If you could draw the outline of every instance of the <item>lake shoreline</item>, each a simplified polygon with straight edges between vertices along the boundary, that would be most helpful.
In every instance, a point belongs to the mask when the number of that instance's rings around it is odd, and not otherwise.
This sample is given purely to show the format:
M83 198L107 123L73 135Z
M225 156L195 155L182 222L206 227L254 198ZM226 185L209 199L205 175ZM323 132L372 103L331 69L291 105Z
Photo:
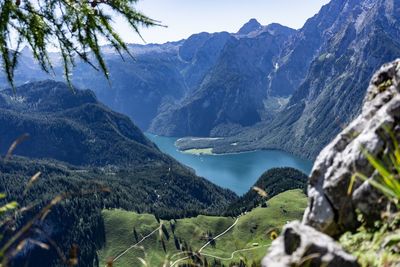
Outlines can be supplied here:
M166 137L169 138L177 138L174 144L178 151L185 153L187 153L184 151L208 149L212 149L211 153L207 153L207 155L228 155L246 153L250 153L260 151L271 151L271 150L284 152L290 154L295 157L301 158L303 160L311 161L315 161L315 158L310 158L301 154L293 153L284 149L275 147L262 147L258 148L253 146L248 149L239 142L241 141L229 141L229 137ZM162 137L164 136L155 135L154 136Z
M258 149L238 152L216 153L209 147L204 146L203 148L193 150L188 153L181 150L175 145L177 138L160 136L146 133L146 136L157 145L159 149L181 163L193 169L197 175L205 178L211 182L225 188L232 190L238 195L242 195L250 189L260 176L265 172L273 168L290 167L297 169L307 175L311 172L313 162L284 151L276 149L264 150Z
M288 152L284 150L271 148L272 149L261 149L249 150L234 152L228 152L218 153L212 152L212 154L204 154L202 155L211 156L216 156L233 155L237 155L251 153L263 151L279 151L287 153L293 156L298 157L303 160L310 160L306 158L302 158L295 154ZM189 153L185 153L186 150L180 150L176 145L176 151L182 153L193 155L197 155L195 154ZM198 149L202 149L200 148L192 148L187 150Z

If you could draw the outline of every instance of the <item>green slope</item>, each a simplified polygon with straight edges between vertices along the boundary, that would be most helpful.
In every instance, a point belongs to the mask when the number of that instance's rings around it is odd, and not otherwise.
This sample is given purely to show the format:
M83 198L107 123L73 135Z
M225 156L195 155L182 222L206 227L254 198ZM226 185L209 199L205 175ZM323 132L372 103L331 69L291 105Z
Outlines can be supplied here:
M227 266L233 262L239 262L242 257L249 265L254 262L259 263L271 241L269 234L271 230L279 229L289 220L300 219L307 203L306 197L301 190L292 190L280 194L269 200L266 208L259 207L239 217L237 224L224 235L217 239L214 246L207 246L201 253L206 254L208 263L215 261L213 256L229 259L233 251L249 248L253 250L236 253L231 260L221 260L223 264ZM185 254L173 255L182 252L176 248L174 238L181 240L181 244L190 250L197 251L207 242L207 234L211 233L214 237L223 232L235 222L235 218L227 217L198 216L194 218L181 219L174 221L161 221L165 225L169 236L168 241L166 235L162 234L166 249L165 253L160 239L160 231L157 231L146 240L130 250L116 260L113 265L117 267L134 266L142 266L138 257L143 258L152 267L162 266L166 259L170 263L186 256ZM153 231L160 225L153 215L136 213L119 210L103 210L106 233L106 243L103 249L99 251L100 266L105 266L107 260L114 258L136 243L133 231L136 230L139 240ZM175 224L174 234L171 228L171 224ZM253 245L258 242L258 246Z

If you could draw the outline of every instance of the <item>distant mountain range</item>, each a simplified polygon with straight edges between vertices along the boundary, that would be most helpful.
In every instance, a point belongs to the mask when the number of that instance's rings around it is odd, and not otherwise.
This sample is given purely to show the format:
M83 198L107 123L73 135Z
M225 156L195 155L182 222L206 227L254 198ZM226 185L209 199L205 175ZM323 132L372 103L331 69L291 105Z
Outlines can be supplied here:
M263 26L253 18L236 33L199 33L181 41L162 44L136 45L128 46L136 58L123 61L108 47L103 47L103 52L110 70L110 82L89 66L79 62L72 76L73 83L83 88L92 88L100 100L110 107L127 115L143 130L162 135L183 137L188 136L216 136L225 138L210 142L185 140L183 147L213 147L216 153L241 151L257 149L282 149L309 158L315 157L322 147L336 135L342 126L358 113L367 83L374 70L383 63L400 56L400 41L399 2L392 0L333 0L326 5L299 30L294 30L278 24ZM46 77L33 63L29 50L25 50L15 79L20 83ZM52 54L56 67L56 73L61 74L57 56Z
M264 101L270 95L288 96L287 92L269 92L265 89L268 84L268 78L266 74L272 71L275 67L274 61L280 53L284 43L294 31L279 25L271 25L265 28L252 20L248 24L244 25L237 35L229 35L223 48L219 53L218 60L206 74L195 90L193 90L178 104L160 113L153 121L149 130L161 135L180 136L199 136L220 135L221 127L250 126L263 120L264 112ZM230 134L223 131L222 135Z

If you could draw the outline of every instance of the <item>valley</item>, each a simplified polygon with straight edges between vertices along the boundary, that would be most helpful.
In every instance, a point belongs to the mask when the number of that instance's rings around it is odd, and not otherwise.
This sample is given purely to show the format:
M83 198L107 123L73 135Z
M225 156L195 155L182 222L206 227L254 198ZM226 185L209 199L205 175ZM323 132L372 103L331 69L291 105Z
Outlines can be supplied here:
M151 214L162 220L190 220L199 216L237 216L262 204L263 200L252 194L251 186L255 184L267 190L269 198L286 190L305 188L306 176L301 172L289 168L266 170L278 166L292 166L303 168L304 172L309 172L311 162L301 160L279 151L262 151L225 155L196 155L181 153L175 147L176 139L144 134L127 117L108 108L100 102L92 91L74 88L73 94L65 83L49 80L25 84L16 88L19 98L15 98L11 89L0 90L0 133L3 138L0 149L5 154L15 138L24 133L24 138L12 149L14 156L6 156L0 162L0 189L22 206L38 203L31 212L38 212L49 201L61 194L63 202L54 206L41 227L52 227L48 234L61 250L66 251L77 241L81 252L80 262L85 266L98 262L97 250L103 247L108 239L101 210L119 209L140 214ZM57 252L34 247L23 251L13 259L13 265L35 266L40 262L53 267L59 260ZM17 224L23 224L31 215L27 213L18 218ZM29 185L36 173L38 181ZM49 238L39 232L37 238ZM45 260L40 258L43 252L47 254ZM217 220L225 221L232 217L226 217ZM29 257L19 256L29 252Z
M0 267L58 267L62 266L101 267L246 267L295 266L398 267L400 248L400 61L392 61L400 57L400 0L326 0L318 12L296 27L248 17L227 31L203 32L188 31L184 38L162 43L128 44L108 23L114 19L113 15L104 17L108 7L126 15L131 27L137 33L148 26L166 29L164 23L146 17L134 8L137 1L42 1L36 6L27 1L7 1L0 4L1 59L3 70L0 74ZM47 42L61 38L60 46L49 52ZM19 25L23 25L16 40L7 32ZM204 18L215 4L204 4ZM189 26L192 18L186 17L179 23ZM236 6L237 2L232 0L223 10ZM54 12L57 2L61 12Z
M39 82L28 83L15 89L19 93L19 98L14 97L12 89L0 90L0 116L2 141L0 147L1 156L0 161L0 192L7 192L7 200L16 201L23 207L32 205L29 212L19 215L16 224L21 225L53 199L61 196L64 201L52 208L51 213L38 226L48 230L34 235L45 240L49 238L56 243L61 251L68 251L74 243L78 243L81 252L80 263L85 267L96 261L96 249L104 243L104 228L100 211L104 208L120 208L140 213L145 212L152 213L163 218L191 217L199 214L220 215L230 203L239 197L233 192L219 187L196 175L188 168L162 152L135 126L129 118L108 108L99 102L92 91L75 89L73 93L65 83L48 80ZM56 250L48 251L39 247L31 247L21 252L21 256L28 252L30 257L16 256L12 264L16 266L36 266L40 263L46 266L52 266L60 261L59 254ZM17 140L11 157L9 150L15 140ZM29 179L37 174L35 183ZM44 259L40 258L43 252L47 255Z

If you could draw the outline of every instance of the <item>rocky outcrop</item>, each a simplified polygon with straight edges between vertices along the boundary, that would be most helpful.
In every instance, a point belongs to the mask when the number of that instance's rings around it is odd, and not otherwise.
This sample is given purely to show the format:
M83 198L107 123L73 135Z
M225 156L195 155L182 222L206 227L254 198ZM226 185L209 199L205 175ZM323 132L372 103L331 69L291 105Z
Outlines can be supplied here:
M394 138L400 141L400 59L382 67L373 77L364 100L361 114L346 127L319 155L314 165L309 181L308 193L309 197L309 203L304 215L302 224L294 223L287 225L284 230L283 235L274 242L263 262L265 267L278 267L291 266L295 263L299 266L303 266L303 259L308 257L313 252L317 252L313 261L329 264L326 266L358 266L353 259L344 253L331 237L335 238L347 231L354 231L360 224L357 216L361 214L366 224L371 224L380 218L382 212L387 209L388 199L368 182L378 175L367 159L367 153L376 158L382 159L393 151ZM366 181L359 179L355 180L355 184L349 189L351 178L356 172L368 177ZM340 265L336 260L343 261Z
M322 233L317 231L313 228L296 221L285 226L283 233L278 239L274 241L270 248L270 253L263 259L262 266L265 267L307 266L346 267L354 267L359 266L355 258L347 253L330 237Z

